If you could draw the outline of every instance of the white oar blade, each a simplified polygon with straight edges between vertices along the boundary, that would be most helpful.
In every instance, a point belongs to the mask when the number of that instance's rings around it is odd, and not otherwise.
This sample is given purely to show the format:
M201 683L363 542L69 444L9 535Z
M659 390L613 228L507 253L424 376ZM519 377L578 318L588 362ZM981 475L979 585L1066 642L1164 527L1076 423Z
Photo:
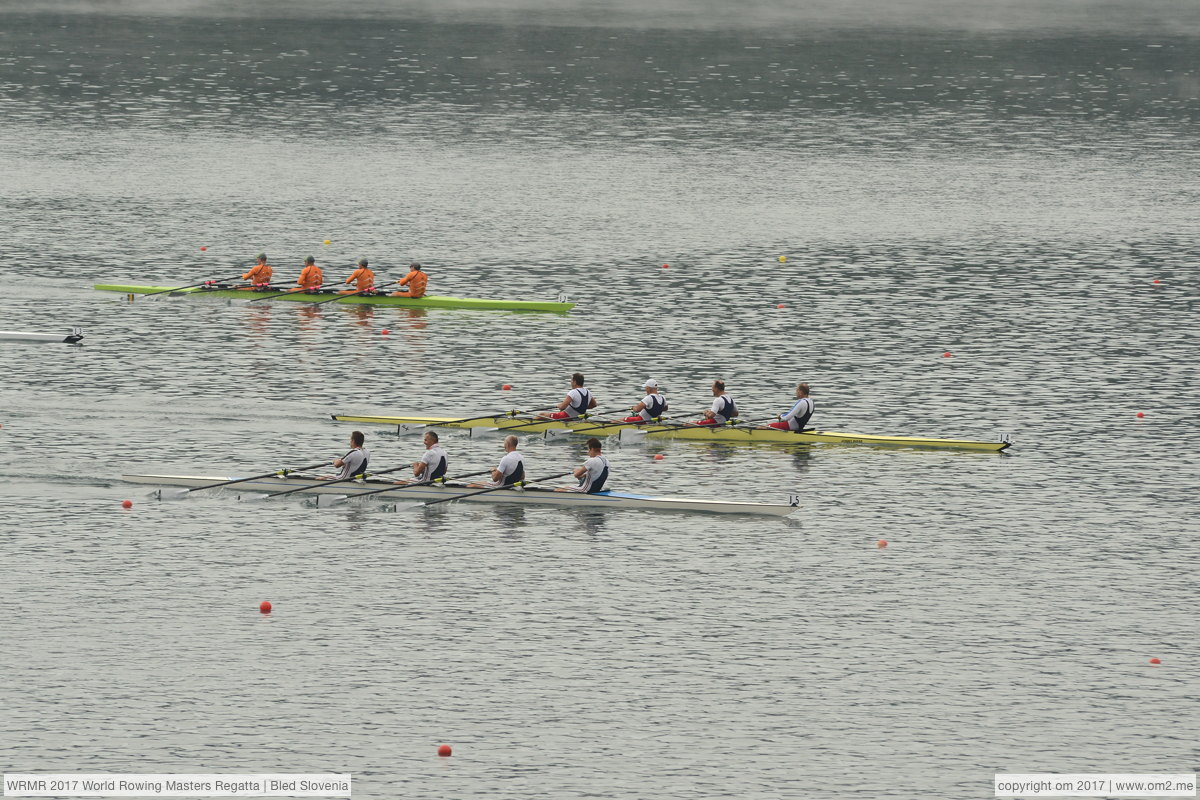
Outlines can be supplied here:
M502 429L497 427L473 427L469 429L469 436L471 439L492 436L502 431Z
M402 436L407 435L411 435L424 432L428 427L427 425L412 423L402 423L397 426L397 434Z
M544 438L548 439L555 438L567 437L573 434L573 430L566 428L549 428L544 431Z
M244 502L261 502L266 500L268 496L267 494L258 493L256 494L242 494L238 495L238 500Z
M644 441L648 432L644 430L634 429L622 429L619 433L619 440L623 443L639 443Z
M167 501L180 500L186 497L191 490L175 488L177 489L161 489L156 491L154 495L158 500Z
M329 495L323 494L317 496L317 502L316 504L318 508L327 508L342 504L349 498L345 495Z

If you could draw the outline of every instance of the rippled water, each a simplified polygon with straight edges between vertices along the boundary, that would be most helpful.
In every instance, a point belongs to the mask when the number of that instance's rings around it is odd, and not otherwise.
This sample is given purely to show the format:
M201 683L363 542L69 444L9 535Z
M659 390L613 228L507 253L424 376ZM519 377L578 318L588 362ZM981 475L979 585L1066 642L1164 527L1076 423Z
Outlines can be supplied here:
M1009 2L993 15L959 4L791 8L580 5L341 6L99 5L42 2L0 12L0 270L5 330L86 332L83 347L0 342L3 675L0 761L6 771L353 772L359 797L987 797L994 772L1195 772L1196 375L1197 22L1194 10L1166 3L1039 7ZM248 505L227 492L156 504L120 473L248 474L340 455L352 427L329 420L331 412L458 414L555 403L580 369L608 412L633 403L646 376L660 380L677 411L706 407L710 379L723 376L748 418L783 411L798 379L812 383L820 428L1017 441L1007 455L827 446L606 445L618 486L644 492L773 502L803 496L797 520L452 505L399 514L372 502L319 510L301 501ZM261 248L285 277L310 253L334 276L365 255L388 277L421 259L436 294L578 300L564 316L121 297L90 290L97 281L174 285L234 274ZM529 438L521 446L534 475L567 470L584 457L580 443ZM490 467L500 442L448 434L453 471ZM414 460L421 443L365 426L377 468Z

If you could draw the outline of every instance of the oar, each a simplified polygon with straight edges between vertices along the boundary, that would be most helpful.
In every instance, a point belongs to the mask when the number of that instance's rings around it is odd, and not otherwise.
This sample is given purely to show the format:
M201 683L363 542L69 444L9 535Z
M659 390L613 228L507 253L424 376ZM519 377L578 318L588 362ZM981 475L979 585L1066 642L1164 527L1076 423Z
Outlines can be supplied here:
M467 422L503 416L508 417L515 417L520 414L527 414L558 407L555 405L521 411L515 410L503 412L495 412L473 417L433 423L401 423L397 425L397 434L410 434L424 431L430 428L445 426L450 426ZM335 420L338 415L331 415Z
M501 427L471 428L471 438L486 436L497 433L507 433L542 424L560 422L568 422L586 419L593 415L584 413L574 418L557 420L544 418L536 419L526 423L518 425ZM557 406L552 406L549 408L557 408Z
M663 415L649 420L635 421L622 420L609 422L586 428L569 428L547 429L544 433L546 438L558 437L595 431L623 425L635 426L645 424L662 424L661 420L674 419L687 414L676 414L667 416Z
M413 505L411 508L421 508L445 502L463 499L491 492L521 487L528 483L532 483L541 482L574 474L573 471L552 475L527 481L519 481L512 484L484 489L477 491L446 498L442 498Z
M235 484L248 481L276 476L285 477L290 474L304 471L327 465L327 460L311 465L293 469L286 468L246 478L234 479L189 489L177 489L167 493L160 489L157 493L158 499L163 500L179 499L193 492Z
M446 483L450 481L491 473L491 469L436 479L432 481L416 481L406 484L398 485L357 493L352 496L356 498L417 487L426 487L438 483ZM318 500L318 505L334 505L345 501L350 497L347 495L319 495Z
M324 300L311 304L314 306L337 301L375 290L398 283L398 281L392 281L387 283L381 284L354 292L340 295L328 300Z
M325 288L325 284L311 289L304 287L298 287L279 293L251 299L246 302L257 302L262 300L271 299L293 293L313 293Z
M268 494L264 496L245 499L260 499L264 500L279 497L317 488L323 488L327 486L350 482L363 478L395 472L407 468L411 468L411 463L402 466L365 473L359 473L346 478L331 480L274 493Z
M242 273L239 273L232 276L225 278L207 280L196 284L152 292L142 295L142 298L164 293L180 291L185 289L194 288L205 285L209 283L216 283L235 279L241 277Z
M620 441L639 441L651 434L688 429L705 428L720 429L733 426L738 423L731 423L727 422L719 425L701 425L694 423L657 423L658 430L634 429L624 429L619 432Z

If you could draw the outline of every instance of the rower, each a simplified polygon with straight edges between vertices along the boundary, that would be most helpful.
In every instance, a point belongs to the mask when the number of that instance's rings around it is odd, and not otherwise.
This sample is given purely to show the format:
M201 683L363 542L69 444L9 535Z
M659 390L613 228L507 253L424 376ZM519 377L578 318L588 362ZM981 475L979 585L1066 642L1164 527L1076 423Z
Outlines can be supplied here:
M558 487L556 491L595 493L602 492L609 475L609 462L601 453L601 445L600 440L594 437L587 440L588 458L583 465L575 469L572 474L580 481L577 486Z
M542 413L537 416L540 418L558 420L565 420L576 419L598 405L591 392L584 387L584 375L578 372L571 376L571 387L563 401L556 407L560 410L550 414Z
M642 423L654 420L660 417L668 408L667 400L659 391L657 382L653 379L648 379L643 386L646 392L641 401L630 408L634 415L625 418L624 422Z
M365 437L361 431L353 431L350 438L351 450L344 456L333 461L331 465L341 468L341 472L335 478L339 480L349 479L366 472L369 461L369 453L364 444Z
M522 455L517 451L518 437L514 435L509 435L504 440L503 445L505 454L491 473L491 482L469 484L470 487L481 488L495 488L514 485L524 480L525 474Z
M300 291L311 292L315 291L321 287L323 283L323 275L321 269L317 267L313 256L308 256L305 260L305 265L297 280L297 284L300 288Z
M415 481L396 481L397 484L420 483L432 483L444 478L448 467L448 459L446 451L440 446L438 433L434 431L426 431L423 439L426 449L420 460L412 463Z
M271 266L267 264L267 257L265 253L259 253L256 257L256 264L240 277L244 280L248 281L255 287L260 287L269 284L271 280L273 270Z
M814 410L814 403L809 397L809 385L805 383L798 383L795 393L796 401L789 411L779 416L779 421L771 422L768 427L784 430L799 431L804 429Z
M364 291L374 288L375 276L373 271L368 268L368 260L365 258L360 258L357 263L357 269L343 282L349 284L356 281L356 291Z
M714 400L710 409L705 411L702 419L695 422L696 425L723 425L739 415L734 400L725 393L725 385L722 380L716 379L711 387Z
M428 278L420 263L414 262L410 264L410 272L397 283L401 286L408 286L406 290L394 292L391 296L398 297L420 298L425 295Z

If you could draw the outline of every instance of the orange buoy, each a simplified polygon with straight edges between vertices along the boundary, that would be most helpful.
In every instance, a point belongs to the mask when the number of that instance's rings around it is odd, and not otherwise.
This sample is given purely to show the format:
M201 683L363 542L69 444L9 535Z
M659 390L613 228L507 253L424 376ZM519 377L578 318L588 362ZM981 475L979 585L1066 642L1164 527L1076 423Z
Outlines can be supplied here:
M951 352L947 351L943 353L943 358L948 358L952 357L952 356Z
M385 336L390 334L390 333L389 329L384 328L386 329L382 329L380 333Z
M1162 282L1158 279L1156 279L1151 282L1154 284L1159 284Z
M880 549L886 548L888 545L888 541L884 539L879 539L881 540L877 540L876 546Z
M200 249L202 251L206 251L207 249L207 247L205 246L201 246Z
M662 263L662 269L669 269L669 264L664 263L663 265Z
M501 389L506 391L511 390L512 386L510 386L512 385L507 383L502 385Z
M776 308L780 309L785 308L785 304L781 303L780 303L778 304L777 304Z
M1145 416L1144 412L1137 412L1135 417L1140 418L1144 418Z
M654 456L654 460L659 461L663 460L665 458L663 454L659 453Z
M452 749L449 745L443 744L438 747L437 753L441 757L448 757L452 755Z
M128 509L132 508L133 504L131 500L127 499L124 499L121 504L123 508Z
M1149 663L1154 665L1158 665L1161 664L1161 660L1156 657L1154 658L1149 659Z
M268 601L265 600L260 603L259 609L261 614L267 614L271 613L272 609L272 604Z

